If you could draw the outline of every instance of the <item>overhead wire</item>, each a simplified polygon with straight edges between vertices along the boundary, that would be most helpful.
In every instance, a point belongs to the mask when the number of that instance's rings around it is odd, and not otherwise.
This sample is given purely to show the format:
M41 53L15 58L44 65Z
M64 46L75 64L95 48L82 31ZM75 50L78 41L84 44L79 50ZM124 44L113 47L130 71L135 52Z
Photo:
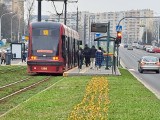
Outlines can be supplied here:
M58 13L56 6L54 2L54 1L51 2L54 4L52 4L54 8L57 15L59 16L63 14L64 8L64 2L63 4L63 8L61 13Z

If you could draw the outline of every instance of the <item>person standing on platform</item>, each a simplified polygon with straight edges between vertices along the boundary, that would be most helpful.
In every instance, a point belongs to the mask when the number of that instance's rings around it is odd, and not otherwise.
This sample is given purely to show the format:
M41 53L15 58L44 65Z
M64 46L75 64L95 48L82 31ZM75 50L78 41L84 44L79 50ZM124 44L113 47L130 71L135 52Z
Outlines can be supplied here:
M25 51L22 51L22 63L23 61L26 62L26 55Z
M90 49L87 44L86 44L84 48L84 54L86 67L89 67L90 63Z
M89 69L93 69L95 66L95 54L97 50L94 45L93 45L91 49L90 50L90 56L91 68Z
M101 65L104 59L103 54L101 47L99 47L95 54L96 63L97 69L101 70L99 69L101 69Z
M81 69L82 69L83 61L83 48L82 50L81 46L77 52L78 62L78 68Z
M5 65L6 59L6 55L4 50L2 50L1 55L1 64L4 63Z

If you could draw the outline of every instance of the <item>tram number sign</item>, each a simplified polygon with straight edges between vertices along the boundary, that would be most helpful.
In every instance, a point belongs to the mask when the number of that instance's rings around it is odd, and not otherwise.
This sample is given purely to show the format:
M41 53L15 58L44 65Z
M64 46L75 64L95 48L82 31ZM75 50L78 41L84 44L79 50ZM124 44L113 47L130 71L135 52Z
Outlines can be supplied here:
M107 31L107 27L108 27L107 23L92 23L91 26L91 32L95 32L106 33Z
M47 67L41 67L41 71L42 70L46 71L47 69Z
M49 31L47 30L43 30L43 35L48 36L49 35Z

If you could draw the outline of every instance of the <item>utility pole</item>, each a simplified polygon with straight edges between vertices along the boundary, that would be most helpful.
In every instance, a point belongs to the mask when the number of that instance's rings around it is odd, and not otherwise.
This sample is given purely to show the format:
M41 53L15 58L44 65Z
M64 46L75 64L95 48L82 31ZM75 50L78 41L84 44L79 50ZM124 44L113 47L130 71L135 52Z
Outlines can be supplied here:
M145 24L146 34L146 41L145 41L147 45L148 41L148 37L147 34L148 36L147 31L148 33L147 26L147 19L146 22L146 26Z
M158 20L158 44L158 46L160 42L159 38L160 34L159 35L160 30L159 29L160 29L159 25L160 25Z
M84 46L86 43L86 15L85 13L84 20Z
M67 16L67 0L64 0L65 8L65 14L64 19L64 23L66 26Z
M38 0L38 20L40 23L41 19L41 0Z
M77 9L77 16L76 29L77 33L78 31L78 19L79 21L78 16L79 18L78 11L78 6Z
M105 67L106 70L109 69L109 61L108 63L109 59L109 52L111 51L109 51L110 37L110 21L108 22L107 31L107 56L106 60L107 58L106 65L106 69Z
M147 33L147 26L146 29L146 41L145 41L147 45L148 41L147 36L148 38Z
M18 44L20 41L20 23L21 17L19 16L18 29Z
M90 38L91 40L90 36L90 32L91 34L90 30L91 32L90 25L90 15L89 17L89 23L88 27L89 25L88 31L89 29L89 45L91 48L91 41Z

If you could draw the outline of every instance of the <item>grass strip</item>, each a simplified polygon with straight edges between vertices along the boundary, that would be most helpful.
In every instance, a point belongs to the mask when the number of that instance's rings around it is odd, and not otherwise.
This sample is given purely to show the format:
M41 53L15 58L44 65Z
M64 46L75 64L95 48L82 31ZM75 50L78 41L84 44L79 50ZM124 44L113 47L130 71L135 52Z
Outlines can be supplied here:
M53 84L60 80L61 79L63 78L61 77L52 77L50 80L43 83L35 87L30 89L30 90L25 91L19 94L12 96L14 97L9 98L9 100L5 101L0 103L0 115L1 115L13 108L27 100L36 94L45 89L49 87ZM36 79L40 79L41 78L45 76L37 76Z
M58 119L63 120L67 120L69 116L75 105L76 105L82 101L85 94L85 89L88 83L92 78L91 76L83 76L79 77L74 76L76 77L68 77L64 78L64 80L54 85L54 86L47 90L42 92L42 93L36 95L29 100L30 101L25 102L5 115L0 118L2 120L46 120L44 119L51 120L56 120ZM109 99L110 103L108 107L108 120L159 120L160 118L160 112L159 110L160 106L160 102L155 96L130 74L127 70L123 69L119 69L122 75L120 76L104 76L108 78L109 90Z
M122 76L116 77L109 77L109 100L110 100L108 118L110 120L160 120L160 100L156 98L156 96L147 89L126 70L124 69L120 69Z
M73 77L66 77L68 78L64 78L64 80L56 84L51 88L49 90L45 91L40 94L38 94L31 99L27 102L24 102L23 104L12 111L10 112L6 115L0 118L2 120L7 119L5 120L16 119L23 120L27 119L32 120L39 120L52 119L50 120L59 119L66 119L74 106L75 105L79 103L82 99L84 94L86 84L87 84L90 79L89 77L79 77L81 78ZM18 111L18 115L17 113Z

